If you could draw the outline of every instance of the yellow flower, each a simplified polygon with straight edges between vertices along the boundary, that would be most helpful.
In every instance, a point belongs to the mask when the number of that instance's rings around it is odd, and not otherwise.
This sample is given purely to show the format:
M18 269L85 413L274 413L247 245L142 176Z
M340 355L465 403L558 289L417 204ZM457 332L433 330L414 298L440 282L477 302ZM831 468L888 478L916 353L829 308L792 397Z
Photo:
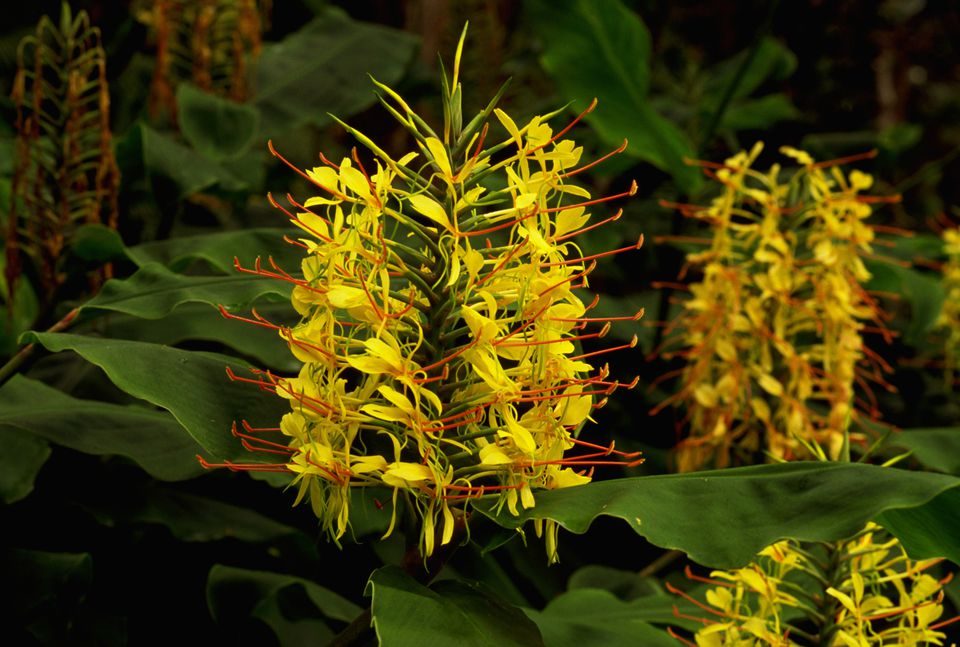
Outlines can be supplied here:
M636 191L596 199L570 180L583 150L538 116L521 128L499 109L492 124L489 111L465 123L452 93L461 93L456 73L444 82L447 120L438 135L393 90L379 83L389 110L409 133L418 150L395 161L363 134L346 127L372 154L377 170L371 175L359 155L305 171L289 165L316 188L318 194L285 212L304 235L298 242L306 256L298 277L276 267L245 270L293 283L293 305L303 320L292 329L274 326L303 367L296 377L280 378L262 372L250 381L289 400L292 411L280 425L287 444L246 433L244 441L250 449L282 455L301 499L309 499L324 528L336 540L349 528L349 488L379 486L391 489L394 505L388 535L396 523L398 506L407 504L420 520L420 547L424 557L451 541L475 504L505 507L513 514L536 505L536 491L586 484L594 463L638 464L638 456L575 438L600 401L621 386L583 360L616 347L577 356L580 340L601 339L610 327L607 321L591 317L574 289L585 286L597 256L582 258L574 239L591 221L591 209ZM551 561L556 559L557 525L539 523ZM490 128L500 122L507 139L484 149ZM263 464L250 463L233 469L260 469ZM638 243L609 253L636 250ZM254 324L273 325L255 316Z
M853 159L819 163L803 151L785 147L780 151L800 164L801 169L787 174L776 164L764 173L751 167L762 149L759 143L749 152L740 152L721 165L705 164L720 184L718 195L705 207L680 205L684 215L702 220L712 228L709 249L688 256L688 265L702 270L702 277L694 283L664 354L687 357L678 394L660 405L655 411L674 402L687 406L690 436L678 447L677 464L681 471L754 462L764 454L776 460L838 458L848 438L855 443L864 440L867 426L856 423L877 417L874 408L856 405L855 384L866 385L861 364L872 364L869 378L875 380L884 369L863 346L863 330L871 324L884 333L882 313L862 285L870 278L862 258L872 252L873 228L864 222L872 213L871 204L889 200L860 194L872 185L872 178L857 169L845 174L840 164ZM869 403L873 395L868 392L862 402Z
M942 278L944 290L944 300L941 312L937 321L937 327L945 334L944 345L944 374L947 388L952 389L957 382L957 373L960 368L960 228L945 229L942 235L944 252L947 258L942 269Z
M898 541L890 538L877 524L871 523L851 538L830 544L802 545L794 541L783 541L763 549L755 562L744 568L731 571L714 571L708 579L687 573L692 578L715 586L706 591L705 604L671 586L671 591L684 597L709 613L711 617L699 619L706 625L693 636L698 646L727 647L738 645L779 645L790 647L806 644L859 647L894 645L942 644L946 634L939 630L956 619L937 622L942 614L943 582L924 572L940 560L917 561L909 559Z

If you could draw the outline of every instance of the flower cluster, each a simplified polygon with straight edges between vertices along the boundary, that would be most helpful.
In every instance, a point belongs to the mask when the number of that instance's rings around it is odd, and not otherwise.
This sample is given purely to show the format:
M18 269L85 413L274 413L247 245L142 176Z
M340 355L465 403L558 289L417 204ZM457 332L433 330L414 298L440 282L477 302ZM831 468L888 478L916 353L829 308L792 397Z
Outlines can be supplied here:
M864 647L887 645L942 645L945 634L940 630L959 618L937 622L943 612L943 586L950 578L938 580L925 571L941 560L910 560L896 538L890 538L882 528L871 522L861 531L849 539L830 545L801 545L794 541L783 541L763 549L756 561L742 569L712 572L710 578L697 577L688 571L688 577L714 586L706 591L706 604L672 587L673 592L683 596L709 614L711 618L694 618L706 625L694 635L696 647L709 647L771 645L782 647L813 644Z
M945 364L945 377L948 388L952 388L957 380L957 372L960 368L960 228L945 229L942 236L945 252L947 259L943 266L943 281L945 297L937 327L946 333L944 358Z
M577 438L581 427L621 384L587 361L624 346L583 350L582 341L603 338L610 320L594 318L575 290L584 287L598 257L639 248L642 241L602 254L582 256L574 239L581 233L617 219L620 213L591 224L591 207L633 194L637 188L598 200L574 182L583 149L564 136L572 124L556 133L541 116L520 127L493 102L465 126L461 115L458 76L461 41L451 81L444 77L444 126L438 134L391 89L377 82L383 105L412 136L418 149L395 160L363 134L343 124L373 155L372 167L356 152L336 163L321 155L322 165L303 172L286 162L315 187L318 193L301 204L288 195L293 212L273 201L303 233L294 243L305 252L299 277L272 263L237 269L293 283L292 302L303 321L293 328L278 327L255 314L249 322L277 329L303 367L296 377L280 377L267 372L233 379L250 381L289 400L291 408L277 428L236 431L250 449L282 455L285 462L270 469L293 472L299 500L308 499L329 536L336 540L348 532L351 488L385 486L393 491L393 529L399 497L421 518L420 549L425 557L450 540L473 504L483 498L515 515L535 505L535 491L588 483L594 465L639 463L638 456ZM539 524L552 560L556 554L556 524ZM492 115L507 133L503 141L487 145ZM233 469L263 469L263 464L229 465Z
M134 4L135 15L149 30L156 47L156 62L151 83L149 107L152 117L165 113L175 119L177 109L176 88L182 81L189 81L205 91L239 101L245 100L251 94L249 66L260 54L262 33L267 25L272 7L272 0L140 0Z
M69 279L62 260L80 226L94 223L117 229L120 172L115 158L110 122L110 95L106 67L107 58L100 32L84 10L73 14L68 3L63 3L58 23L44 15L33 33L23 38L17 49L17 70L10 99L15 111L16 140L6 224L6 296L12 309L15 289L23 273L36 272L43 304L52 305L61 286ZM111 269L107 265L90 277L91 288L110 277Z
M762 452L779 460L839 457L853 420L877 416L869 388L864 388L865 402L854 397L855 384L882 383L886 365L863 344L863 334L871 330L888 336L878 304L863 286L870 276L862 259L871 253L876 230L864 221L872 214L871 204L885 199L861 194L872 186L872 177L859 171L844 172L839 164L851 159L816 163L807 153L787 147L780 150L800 167L789 174L775 164L764 173L752 167L763 146L759 143L749 152L742 152L719 164L704 164L707 174L719 184L719 195L707 206L676 205L685 215L707 222L712 230L708 250L688 255L688 265L702 269L702 279L689 286L691 297L684 302L682 315L670 325L678 332L669 338L666 355L686 358L679 391L659 408L678 401L686 405L690 436L678 447L678 468L683 472L709 465L723 467L736 462L750 463Z

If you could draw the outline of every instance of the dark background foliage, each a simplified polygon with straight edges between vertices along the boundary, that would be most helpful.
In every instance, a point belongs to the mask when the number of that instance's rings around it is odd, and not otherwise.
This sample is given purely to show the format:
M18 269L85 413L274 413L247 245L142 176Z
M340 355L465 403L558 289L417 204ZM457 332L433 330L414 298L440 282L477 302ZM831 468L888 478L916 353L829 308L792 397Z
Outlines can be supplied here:
M354 143L326 114L333 111L392 152L403 152L410 142L375 103L366 71L391 84L430 120L440 119L437 52L449 59L464 21L471 21L463 71L466 111L478 109L509 76L513 79L502 104L518 122L572 101L570 118L595 95L601 106L575 133L590 155L601 155L629 137L632 147L585 179L596 192L622 192L635 179L641 188L617 227L587 240L585 254L647 236L643 251L601 266L591 287L602 294L604 312L648 312L640 325L617 324L613 338L641 337L637 348L610 361L614 376L641 381L598 413L594 435L646 453L648 463L628 475L667 473L681 414L671 409L651 418L647 413L674 385L656 379L674 367L653 354L677 294L651 286L675 279L687 249L655 238L693 230L659 201L703 201L710 190L684 158L720 160L760 139L768 144L761 163L774 161L780 145L801 146L823 160L876 148L878 155L857 165L878 178L880 194L901 194L904 200L879 212L878 221L917 233L879 252L903 262L874 261L874 288L901 295L887 304L900 337L875 349L898 367L880 404L886 421L902 427L947 428L959 424L960 405L927 363L937 350L931 327L944 297L930 264L941 260L931 221L940 214L960 222L960 7L956 1L873 0L554 2L542 0L275 1L251 100L231 105L189 88L178 93L179 130L145 115L154 52L130 2L71 1L101 27L108 61L115 147L122 174L119 238L92 227L76 239L70 262L77 272L108 259L127 284L105 288L83 311L73 333L224 353L284 371L292 368L280 340L220 319L189 283L195 277L219 276L222 300L284 314L284 299L260 284L232 284L231 258L273 254L295 268L298 254L282 248L273 232L250 233L250 229L286 225L264 194L309 196L306 186L265 151L268 137L298 167L316 164L318 150L338 160ZM173 641L254 644L321 644L341 630L370 602L363 595L371 570L399 562L405 549L402 536L383 542L327 544L307 506L291 508L291 494L258 479L222 471L201 475L193 457L200 449L168 414L147 407L111 373L110 362L143 362L172 388L192 388L186 371L133 347L99 362L88 354L36 354L24 368L32 383L9 381L0 394L0 469L25 478L5 491L0 516L3 581L14 603L3 608L6 644L150 644ZM650 574L677 581L685 560L645 542L622 520L603 517L584 535L562 534L560 565L547 569L539 542L506 541L511 533L477 519L471 544L457 552L445 573L478 581L509 604L539 609L570 587L606 588L624 602L662 591ZM9 100L18 44L42 15L59 15L58 1L5 5L0 51L0 206L9 204L14 108ZM43 330L89 298L79 281L49 313L26 302L4 317L0 351L11 356L24 329ZM187 299L141 304L123 295L161 284ZM939 452L916 451L912 466L956 473ZM664 635L618 633L626 620L611 618L608 637L657 645ZM374 501L356 531L372 540L384 517ZM267 415L273 410L251 394L226 399ZM107 435L119 429L143 432L123 450ZM56 393L100 403L86 416ZM390 592L396 573L382 570L373 585ZM224 428L202 430L202 437L233 443ZM193 250L181 237L218 234ZM664 599L656 624L669 623L671 600ZM226 377L199 367L196 373L213 384ZM627 475L607 469L599 480Z

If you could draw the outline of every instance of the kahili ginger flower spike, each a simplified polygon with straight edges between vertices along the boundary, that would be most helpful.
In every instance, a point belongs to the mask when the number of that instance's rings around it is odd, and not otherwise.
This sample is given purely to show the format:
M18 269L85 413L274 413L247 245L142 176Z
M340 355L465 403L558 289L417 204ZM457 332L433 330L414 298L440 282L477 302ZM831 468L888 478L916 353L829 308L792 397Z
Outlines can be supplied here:
M294 243L305 251L300 274L289 273L271 260L238 270L293 283L292 302L303 321L290 329L275 325L256 315L246 321L276 329L303 365L298 375L286 378L260 371L249 377L233 375L289 400L291 409L275 429L235 432L251 450L282 457L283 463L265 468L293 472L298 502L307 498L331 539L338 540L348 531L351 487L384 486L393 490L394 522L400 497L421 519L420 549L424 556L452 540L455 526L465 521L471 506L481 500L515 514L536 504L536 492L587 483L595 466L639 464L639 455L579 437L581 428L621 385L598 360L623 347L603 343L611 320L591 316L575 289L585 287L598 258L639 249L642 241L601 254L582 256L575 240L579 233L616 219L620 213L591 224L593 210L634 194L636 188L598 199L572 181L583 150L564 135L583 115L556 133L547 122L559 112L519 125L497 106L500 93L466 125L460 111L459 65L464 39L460 38L451 79L443 75L444 123L438 133L413 111L399 94L375 81L383 106L411 134L417 149L395 160L364 134L342 124L374 157L369 164L356 152L336 163L321 155L322 165L302 171L271 151L314 186L317 194L300 203L289 195L290 210L271 200L303 233ZM536 533L545 536L550 560L556 559L556 523L539 522ZM507 134L493 144L492 117ZM263 469L263 464L220 464L233 469ZM640 319L640 312L621 319Z
M837 459L849 444L867 440L857 423L878 417L870 383L890 389L882 376L890 368L863 343L864 334L875 333L888 340L891 336L876 298L863 287L870 276L862 259L872 256L875 231L867 222L874 204L897 199L862 195L872 184L872 178L858 170L844 172L841 165L855 158L818 163L801 150L780 149L800 167L788 174L775 164L764 173L751 168L763 147L759 143L749 152L741 152L720 164L702 163L708 176L719 184L719 195L707 206L677 205L684 215L704 221L713 230L708 249L688 256L688 265L702 270L702 278L689 286L690 294L678 319L672 322L663 355L686 359L678 393L653 411L675 403L685 404L689 435L677 448L678 468L683 471L753 462L761 452L775 460Z
M942 277L944 292L944 300L941 312L937 322L937 328L944 333L944 377L948 389L953 389L960 381L958 374L960 370L960 228L951 228L943 230L942 237L946 260L942 267Z
M264 24L268 22L272 4L271 0L144 0L136 12L138 20L149 27L156 46L156 60L150 91L149 110L153 117L165 112L176 119L176 86L183 81L189 81L205 91L241 102L251 94L248 81L250 66L260 54Z
M792 540L781 541L764 549L753 563L741 569L712 572L709 579L686 572L690 579L712 585L703 601L668 584L668 588L703 610L704 617L686 617L674 608L675 615L703 623L691 642L670 631L681 643L695 647L731 647L765 645L780 647L832 646L869 647L888 645L943 645L946 634L941 630L958 621L960 617L942 620L944 588L951 575L939 580L926 572L941 559L911 560L897 539L891 537L879 526L872 522L849 539L826 544L801 544Z
M13 294L22 273L29 267L35 274L42 289L42 301L52 305L57 290L66 279L60 260L80 225L95 223L117 228L119 172L114 155L109 119L110 100L106 72L106 56L101 43L100 31L83 11L73 16L68 4L64 3L58 26L45 15L38 24L36 32L20 41L17 56L18 67L11 98L16 110L16 143L6 242L6 266L7 298L12 309L14 301ZM109 266L90 278L95 287L110 274Z

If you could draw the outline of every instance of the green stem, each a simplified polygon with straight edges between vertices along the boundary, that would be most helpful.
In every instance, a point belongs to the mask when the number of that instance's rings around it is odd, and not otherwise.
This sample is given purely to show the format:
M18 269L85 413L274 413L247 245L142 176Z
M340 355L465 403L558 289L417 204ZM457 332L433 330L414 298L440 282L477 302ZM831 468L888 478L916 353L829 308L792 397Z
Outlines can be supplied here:
M8 381L32 355L36 347L36 343L30 343L22 348L9 360L0 369L0 385ZM69 312L59 321L46 330L46 332L58 332L68 328L79 313L79 308L74 308Z

